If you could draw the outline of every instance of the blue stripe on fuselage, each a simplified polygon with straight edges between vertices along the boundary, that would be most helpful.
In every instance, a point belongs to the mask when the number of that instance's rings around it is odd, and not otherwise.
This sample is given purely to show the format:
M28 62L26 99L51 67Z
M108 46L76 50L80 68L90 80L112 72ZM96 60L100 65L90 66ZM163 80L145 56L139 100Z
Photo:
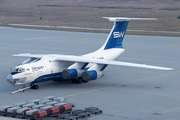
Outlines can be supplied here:
M30 83L36 83L48 81L55 79L62 80L64 80L62 77L61 73L63 72L58 72L60 73L56 73L45 75L43 75L37 78L32 82Z

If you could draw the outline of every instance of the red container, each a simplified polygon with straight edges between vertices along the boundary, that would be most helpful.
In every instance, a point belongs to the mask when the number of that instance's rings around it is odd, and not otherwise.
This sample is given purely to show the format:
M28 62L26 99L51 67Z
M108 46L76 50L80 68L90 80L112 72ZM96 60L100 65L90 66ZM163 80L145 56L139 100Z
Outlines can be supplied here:
M53 113L51 114L57 113L61 112L60 111L58 107L54 107L56 108L52 108L48 110L48 113Z
M73 107L69 104L65 104L67 105L63 105L59 108L62 110L71 110L72 108Z
M32 109L27 109L25 110L24 111L24 115L26 115L26 111L28 111Z
M40 111L36 113L35 116L38 117L42 117L47 116L47 112L45 111Z

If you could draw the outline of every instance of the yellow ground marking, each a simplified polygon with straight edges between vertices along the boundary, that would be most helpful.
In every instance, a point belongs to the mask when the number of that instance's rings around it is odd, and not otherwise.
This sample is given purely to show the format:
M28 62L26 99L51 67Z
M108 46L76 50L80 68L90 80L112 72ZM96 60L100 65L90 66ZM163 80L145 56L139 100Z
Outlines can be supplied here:
M122 85L124 85L128 84L142 81L154 78L165 76L173 74L179 73L180 71L176 71L176 72L169 73L156 76L146 78L132 81L120 84L115 85L113 86L109 86L97 89L92 90L79 93L71 95L67 95L66 97L70 97L83 94L92 92L105 89L114 87Z
M78 40L85 40L90 38L75 38Z
M180 108L176 108L174 109L170 109L170 110L159 113L156 114L158 115L162 115L162 114L174 111L178 111Z
M180 45L180 44L166 44L169 45Z

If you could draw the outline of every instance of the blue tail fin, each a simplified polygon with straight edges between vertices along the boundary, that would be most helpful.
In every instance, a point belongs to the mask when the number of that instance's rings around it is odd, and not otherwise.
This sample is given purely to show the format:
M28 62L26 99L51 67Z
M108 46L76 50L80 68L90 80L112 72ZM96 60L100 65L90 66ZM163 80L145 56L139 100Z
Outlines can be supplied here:
M122 44L124 36L125 36L126 31L129 21L121 21L119 22L115 22L110 34L107 39L107 41L104 49L117 48L123 48Z
M113 22L115 23L105 43L103 46L104 48L102 49L106 50L104 49L119 48L123 48L122 44L124 36L125 36L126 31L128 24L130 20L158 20L155 18L132 18L116 17L104 17L102 18L109 19L109 21Z

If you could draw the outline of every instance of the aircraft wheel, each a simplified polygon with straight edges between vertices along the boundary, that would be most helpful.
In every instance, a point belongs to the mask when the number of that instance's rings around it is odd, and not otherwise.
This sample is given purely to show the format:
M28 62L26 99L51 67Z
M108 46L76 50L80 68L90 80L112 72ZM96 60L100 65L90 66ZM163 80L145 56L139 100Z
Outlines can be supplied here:
M31 89L39 89L39 86L38 85L35 85L31 86Z
M34 85L35 89L39 89L39 86L38 85Z
M81 84L82 83L82 79L80 78L77 79L77 84Z

